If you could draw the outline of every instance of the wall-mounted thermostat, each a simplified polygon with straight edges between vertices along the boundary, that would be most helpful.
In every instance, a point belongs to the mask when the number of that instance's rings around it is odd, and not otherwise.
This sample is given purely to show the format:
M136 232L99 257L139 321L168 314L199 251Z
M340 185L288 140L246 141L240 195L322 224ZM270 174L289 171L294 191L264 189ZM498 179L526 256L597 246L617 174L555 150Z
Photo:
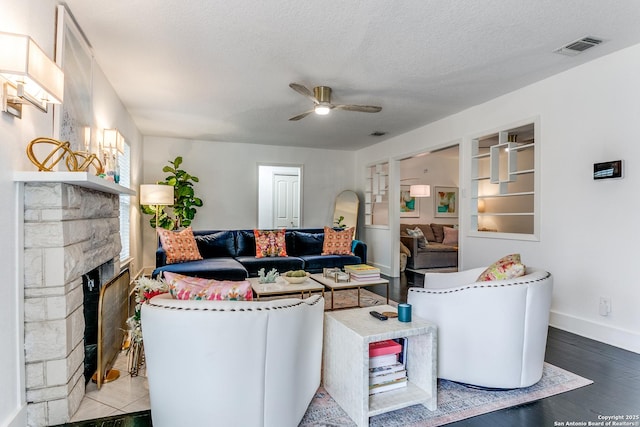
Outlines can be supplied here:
M593 174L593 180L608 179L618 179L623 177L623 167L622 160L618 160L614 161L604 162L598 163L594 163Z

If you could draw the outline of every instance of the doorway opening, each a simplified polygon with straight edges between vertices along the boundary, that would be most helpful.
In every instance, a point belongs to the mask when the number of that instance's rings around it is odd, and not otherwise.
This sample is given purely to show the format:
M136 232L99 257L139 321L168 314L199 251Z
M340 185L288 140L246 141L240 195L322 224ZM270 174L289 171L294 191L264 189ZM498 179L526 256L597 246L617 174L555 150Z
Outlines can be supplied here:
M302 166L278 165L268 165L258 165L258 228L264 229L279 228L300 228L302 224L301 214L302 186Z

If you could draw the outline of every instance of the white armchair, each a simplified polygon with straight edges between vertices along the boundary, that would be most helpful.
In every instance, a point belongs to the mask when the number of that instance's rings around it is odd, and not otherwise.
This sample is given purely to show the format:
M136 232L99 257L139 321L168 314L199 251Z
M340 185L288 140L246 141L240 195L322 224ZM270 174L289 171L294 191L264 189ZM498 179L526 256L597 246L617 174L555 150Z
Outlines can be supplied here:
M453 273L425 273L424 288L409 288L407 302L411 304L415 315L435 323L438 327L438 377L458 382L489 388L514 388L527 387L539 381L542 375L546 345L553 280L551 274L540 269L526 268L525 275L515 279L485 282L474 282L483 271L484 267Z
M185 301L172 299L167 293L155 297L142 307L141 318L150 395L152 420L154 427L195 426L217 425L224 426L259 426L272 427L297 426L304 415L320 383L323 325L324 299L317 294L307 299L282 299L269 301Z

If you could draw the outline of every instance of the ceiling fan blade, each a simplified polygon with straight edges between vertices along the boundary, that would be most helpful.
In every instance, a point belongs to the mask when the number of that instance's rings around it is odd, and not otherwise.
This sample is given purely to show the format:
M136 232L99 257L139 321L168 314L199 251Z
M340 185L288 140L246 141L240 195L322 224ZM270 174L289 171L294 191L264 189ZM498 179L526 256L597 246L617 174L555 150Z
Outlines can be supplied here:
M382 110L382 107L378 106L353 105L334 105L334 108L342 110L360 112L372 113L376 113Z
M319 102L310 90L304 86L296 83L290 83L289 86L291 88L295 91L311 100L316 104L320 103Z
M290 118L289 121L297 121L305 117L314 112L314 110L310 110L308 111L303 113L296 116Z

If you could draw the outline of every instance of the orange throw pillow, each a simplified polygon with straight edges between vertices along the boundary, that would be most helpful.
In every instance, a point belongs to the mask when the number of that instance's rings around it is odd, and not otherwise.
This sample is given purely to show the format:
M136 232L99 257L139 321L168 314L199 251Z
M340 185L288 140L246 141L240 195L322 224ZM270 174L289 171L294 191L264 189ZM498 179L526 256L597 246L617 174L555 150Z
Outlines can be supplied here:
M254 230L255 241L256 245L256 258L271 257L287 257L285 235L286 229L278 230Z
M178 231L172 231L164 229L158 229L158 234L160 238L161 245L166 254L166 263L169 264L203 259L199 252L191 227L187 227L186 229Z
M353 255L352 249L352 243L354 232L354 226L341 231L337 231L329 227L325 226L324 229L324 237L322 255Z

